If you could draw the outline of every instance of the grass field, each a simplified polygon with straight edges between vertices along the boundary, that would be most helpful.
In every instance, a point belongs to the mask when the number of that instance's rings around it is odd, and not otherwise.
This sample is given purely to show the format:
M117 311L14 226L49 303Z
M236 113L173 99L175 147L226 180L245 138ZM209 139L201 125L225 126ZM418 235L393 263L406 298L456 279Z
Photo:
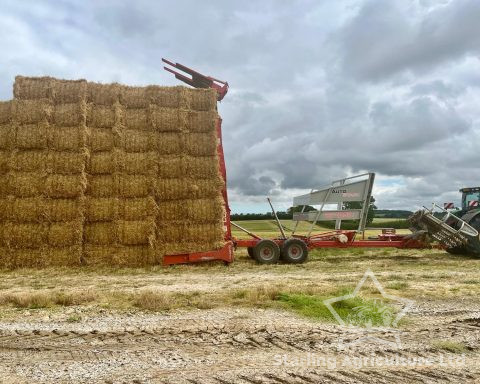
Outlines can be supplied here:
M246 220L244 221L234 221L235 223L248 230L262 237L271 238L281 235L279 229L275 220ZM311 223L305 222L299 222L295 233L300 235L308 233L311 227ZM287 235L292 231L296 224L291 220L280 220L281 223ZM233 226L232 227L232 232L235 237L240 238L249 238L249 235ZM321 226L321 224L315 225L312 233L316 233L324 231L330 231L332 230ZM382 231L379 230L365 230L365 238L377 235ZM392 219L379 218L373 221L377 223L392 221ZM397 233L401 234L410 233L410 231L406 229L397 229Z

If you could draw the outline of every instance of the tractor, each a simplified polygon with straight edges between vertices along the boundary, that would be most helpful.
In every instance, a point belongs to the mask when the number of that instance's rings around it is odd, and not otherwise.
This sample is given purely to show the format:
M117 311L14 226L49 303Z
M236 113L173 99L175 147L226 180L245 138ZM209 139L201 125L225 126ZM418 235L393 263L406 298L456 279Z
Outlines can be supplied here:
M423 236L437 241L445 247L446 251L452 254L465 254L480 257L480 240L479 236L480 226L480 187L461 188L462 198L462 205L460 209L449 209L433 204L431 210L425 207L412 215L408 219L412 227L412 231L418 237Z

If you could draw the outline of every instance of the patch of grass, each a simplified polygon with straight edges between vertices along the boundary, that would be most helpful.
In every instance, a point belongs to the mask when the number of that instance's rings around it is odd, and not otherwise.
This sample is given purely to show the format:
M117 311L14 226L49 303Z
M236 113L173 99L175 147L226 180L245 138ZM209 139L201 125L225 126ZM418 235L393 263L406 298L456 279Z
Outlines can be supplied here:
M404 281L395 281L391 283L389 283L385 288L397 290L402 290L408 288L409 285L408 282Z
M359 295L352 298L333 303L332 306L341 318L346 324L358 326L390 326L394 316L393 308L389 306L377 299L367 299ZM298 293L294 294L284 293L278 295L277 300L282 304L284 308L289 309L303 316L317 320L332 322L336 321L328 308L324 303L325 299L346 294L345 292L341 292L336 295L325 297L326 296L309 295Z
M69 316L66 321L69 323L77 323L81 321L82 319L83 318L79 315L75 314L70 316Z
M480 282L479 280L478 280L470 279L472 280L467 280L463 281L463 284L473 284L471 285L479 284Z
M17 308L36 309L52 307L56 305L61 306L81 305L94 300L97 296L90 292L81 292L77 293L73 292L58 292L54 291L52 292L48 291L44 292L32 291L25 291L27 292L9 293L0 296L0 304L5 305L11 305Z
M447 351L453 353L464 353L468 350L464 343L451 340L437 340L432 342L433 348L436 350L440 350Z
M167 292L155 291L150 290L146 290L136 295L133 301L133 305L138 308L151 311L165 311L180 307L179 306L179 302L175 295Z

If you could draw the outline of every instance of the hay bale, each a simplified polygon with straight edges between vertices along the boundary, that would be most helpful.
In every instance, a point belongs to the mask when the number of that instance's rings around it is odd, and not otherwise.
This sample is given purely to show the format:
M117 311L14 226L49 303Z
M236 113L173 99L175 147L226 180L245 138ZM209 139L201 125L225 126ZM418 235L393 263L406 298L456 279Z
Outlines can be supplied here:
M20 223L4 222L0 224L0 246L11 248L39 248L44 245L45 245L48 226L44 224L34 223Z
M216 110L217 100L217 92L212 89L200 89L182 88L181 97L181 106L184 108L193 110L198 111L205 111Z
M80 103L59 104L55 105L52 118L52 122L58 127L66 126L64 127L76 126L85 124L86 120L86 107L85 103L79 102Z
M43 150L31 150L27 151L11 151L8 164L9 169L14 171L35 172L44 172L46 168L47 151Z
M15 147L19 149L46 149L48 145L48 124L44 122L45 123L30 124L26 124L17 126L15 138Z
M17 198L11 197L7 199L8 211L6 211L4 216L5 220L18 223L41 223L44 219L44 210L43 199L42 197L22 198Z
M117 218L117 208L120 203L117 198L99 198L87 197L85 204L85 217L87 222L108 221L112 221Z
M161 179L177 178L186 175L187 171L187 160L183 156L179 156L171 157L173 156L165 157L158 157L157 172L157 176Z
M46 166L46 171L49 173L67 175L74 174L78 174L84 172L85 168L85 163L88 156L86 151L80 152L64 152L50 151L47 153Z
M57 198L74 198L79 197L83 195L86 187L86 179L83 174L75 175L54 175L48 175L45 179L44 189L44 194L46 197Z
M21 124L32 124L44 122L48 122L48 120L53 112L53 108L51 102L45 99L40 99L36 100L13 100L13 120Z
M127 129L142 130L153 130L153 126L149 116L149 111L145 108L141 109L126 109L122 111L122 123Z
M186 214L185 218L191 223L195 223L212 224L222 222L225 213L223 205L223 198L217 197L218 198L206 199L190 199L185 202L186 208Z
M153 249L151 247L142 245L138 246L121 246L109 245L105 246L99 245L90 245L86 244L84 248L84 257L83 259L86 265L95 266L107 266L130 267L139 267L157 264Z
M87 85L87 102L92 103L96 105L105 105L110 106L114 104L119 100L120 92L120 87L117 83L111 84L103 84L88 82Z
M147 87L142 87L120 86L120 103L124 106L130 109L131 108L136 109L149 107L150 99L147 93Z
M209 133L189 133L184 136L184 147L186 153L192 156L215 156L217 152L218 139L214 131Z
M119 135L115 146L129 152L144 152L149 151L155 149L155 137L153 132L142 131L132 130L122 130Z
M18 197L33 197L41 195L44 188L45 181L46 177L43 173L31 172L10 172L6 178L7 183L0 183L0 186L4 185L8 187L2 190L4 192L6 191L8 195L12 195Z
M53 150L60 151L78 151L82 148L86 147L87 131L85 126L79 125L80 126L65 127L61 127L49 126L47 133L47 144L48 148Z
M10 166L9 166L11 154L10 151L4 151L0 150L0 175L4 175L6 173L10 170Z
M187 242L192 244L193 248L199 247L203 244L210 244L221 239L223 239L224 233L223 223L194 223L194 224L186 222L169 222L167 223L157 223L157 229L159 234L159 238L166 243L179 243L179 244Z
M215 156L211 156L195 157L187 156L185 160L185 165L186 169L184 174L189 177L199 179L212 179L218 177L219 173L218 158Z
M47 242L49 246L56 247L64 247L76 245L81 245L83 240L83 222L77 219L73 221L56 223L51 223L48 228L47 238Z
M90 105L87 109L87 118L86 122L89 127L110 128L114 126L116 121L116 116L115 107L108 105L109 106L99 105Z
M150 111L150 121L152 126L155 131L160 132L181 132L186 130L186 124L185 115L180 113L179 109L167 108L163 108L155 106L151 106Z
M88 143L88 147L91 152L109 151L113 150L114 146L115 146L114 135L111 129L107 128L108 129L102 128L89 128Z
M115 180L113 175L87 175L87 187L86 194L93 197L111 197L116 196Z
M115 187L116 195L125 198L141 197L145 197L149 196L153 188L153 178L143 175L129 175L119 174L115 176Z
M46 246L38 249L22 249L0 248L0 267L7 268L38 268L62 266L81 266L82 246L76 246L61 248L48 247Z
M159 133L154 132L151 137L152 141L152 149L157 151L158 155L168 155L183 154L184 150L184 135L182 134L170 132Z
M186 110L180 112L185 115L182 119L186 122L185 129L189 132L211 132L216 131L216 127L218 119L218 115L216 110L204 111L196 111Z
M13 88L13 93L15 98L21 100L46 99L53 97L52 88L55 79L51 77L32 77L16 76Z
M52 84L52 93L53 99L55 104L64 104L77 103L85 100L86 98L87 84L86 80L81 79L79 80L61 80L55 79Z
M111 151L107 152L96 152L91 154L89 158L87 169L88 173L93 175L110 174L115 173L116 169L115 153Z
M15 125L7 124L3 124L1 125L0 126L0 149L9 149L13 147L15 142L16 127Z
M159 209L153 197L149 196L144 198L135 198L119 199L118 203L117 218L125 220L144 220L150 217L155 217Z
M213 198L218 196L223 184L220 177L213 179L197 179L199 180L185 178L165 179L156 179L153 184L154 194L158 201L192 199Z
M86 223L84 226L84 239L87 244L100 245L115 245L118 241L117 226L115 222L94 222L90 223Z
M11 123L12 119L12 105L13 105L12 101L0 101L0 124Z
M83 198L73 199L55 199L43 198L41 204L41 208L44 222L62 222L79 220L83 220L85 202Z
M138 175L154 175L158 174L158 157L156 153L151 151L147 152L132 153L120 151L115 151L115 160L116 170L123 173L127 174Z
M179 108L180 106L181 95L180 94L183 88L179 86L175 87L147 86L146 93L151 104L159 107L168 108Z
M122 245L147 245L154 246L156 239L156 227L154 218L150 218L152 219L131 221L120 220L116 222L118 238L118 242Z

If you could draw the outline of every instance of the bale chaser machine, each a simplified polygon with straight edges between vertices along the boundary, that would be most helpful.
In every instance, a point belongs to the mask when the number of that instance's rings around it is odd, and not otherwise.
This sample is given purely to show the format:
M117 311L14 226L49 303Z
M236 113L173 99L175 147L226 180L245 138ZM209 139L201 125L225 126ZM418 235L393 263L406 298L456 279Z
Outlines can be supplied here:
M293 205L301 210L293 215L294 227L288 234L282 225L270 200L268 200L279 231L279 236L274 238L264 238L231 221L226 184L226 171L222 141L221 118L217 123L218 144L217 149L220 173L225 183L222 193L225 212L224 222L225 246L221 249L204 252L176 255L168 255L164 257L164 265L219 260L227 264L233 262L235 250L240 247L247 248L248 254L260 264L273 264L281 261L296 264L305 262L310 250L318 248L429 248L434 247L446 249L449 253L467 253L480 255L480 242L479 238L480 222L480 210L477 205L480 198L480 188L463 188L463 208L455 213L435 205L430 209L425 208L415 213L410 218L412 234L397 234L394 229L389 228L377 229L382 232L376 236L365 239L365 234L368 210L370 203L375 174L367 173L334 181L331 185L294 198ZM176 78L195 88L211 88L217 90L217 100L221 101L228 92L228 83L209 76L204 75L181 64L162 59L167 66L163 68L176 76ZM335 231L314 232L318 228L317 223L324 221L336 221ZM357 220L359 224L357 230L341 230L341 220ZM251 238L245 239L238 239L232 236L232 225L245 233ZM308 234L298 234L297 229L299 221L309 222ZM349 201L359 203L360 209L345 209ZM307 207L316 206L315 210L306 211Z

